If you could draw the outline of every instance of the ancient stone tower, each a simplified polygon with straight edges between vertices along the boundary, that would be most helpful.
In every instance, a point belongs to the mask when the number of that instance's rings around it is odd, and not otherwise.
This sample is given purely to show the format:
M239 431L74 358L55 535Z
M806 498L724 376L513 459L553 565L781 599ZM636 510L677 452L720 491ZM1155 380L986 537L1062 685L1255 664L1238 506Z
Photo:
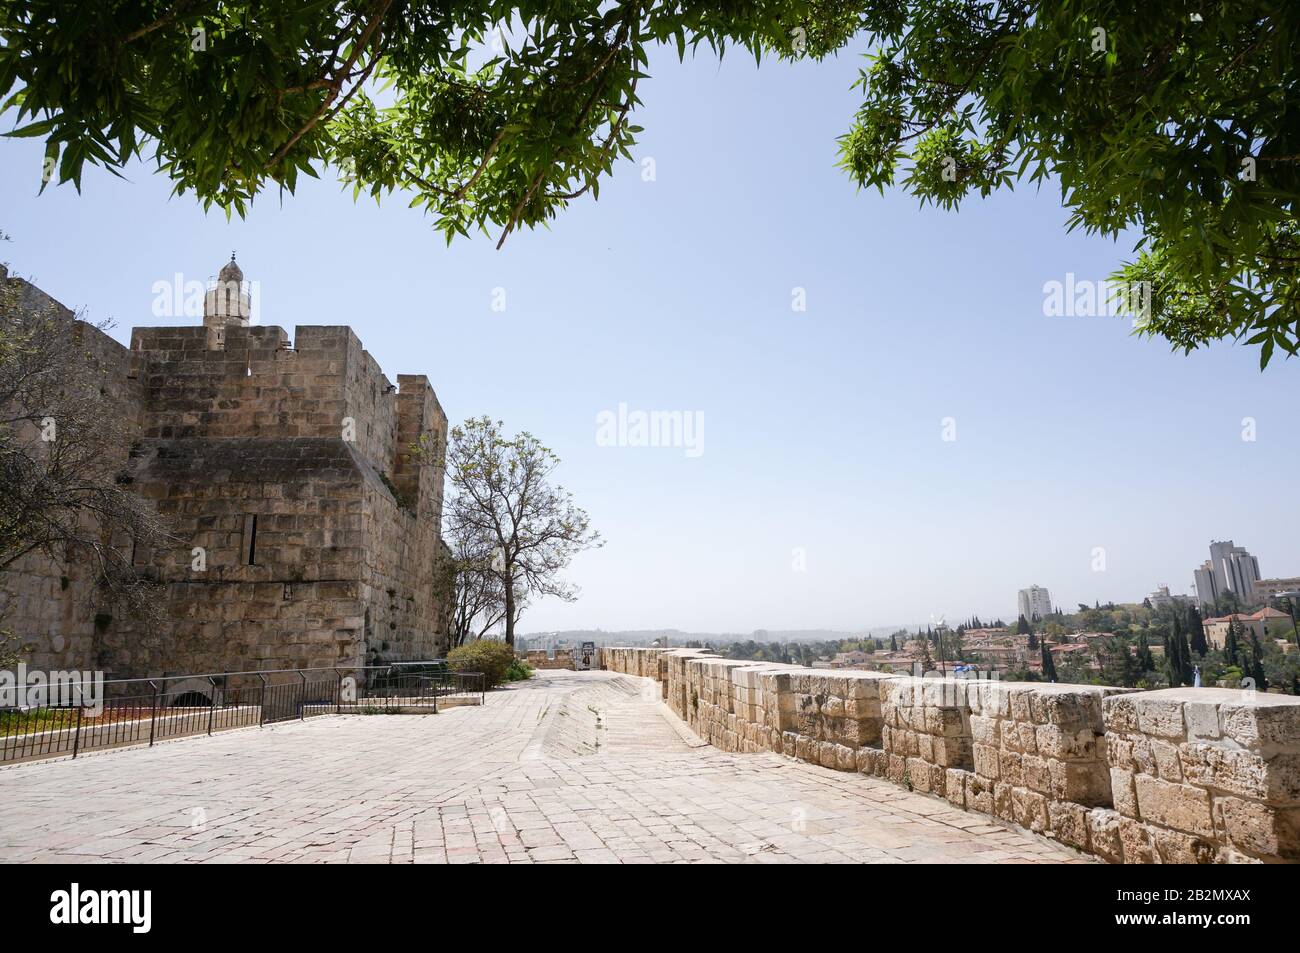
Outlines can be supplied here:
M135 425L136 443L123 451L123 480L155 505L173 540L156 552L135 552L135 566L158 579L167 623L147 633L133 620L89 613L84 596L93 582L85 568L32 562L0 582L0 619L23 640L33 666L101 669L117 677L342 665L381 660L429 658L444 654L446 625L435 593L434 568L439 552L446 417L426 377L400 374L394 386L348 326L297 326L292 338L280 327L250 324L250 293L232 256L206 294L202 326L134 328L129 350L85 324L77 324L112 398ZM413 452L417 443L434 449L431 454Z

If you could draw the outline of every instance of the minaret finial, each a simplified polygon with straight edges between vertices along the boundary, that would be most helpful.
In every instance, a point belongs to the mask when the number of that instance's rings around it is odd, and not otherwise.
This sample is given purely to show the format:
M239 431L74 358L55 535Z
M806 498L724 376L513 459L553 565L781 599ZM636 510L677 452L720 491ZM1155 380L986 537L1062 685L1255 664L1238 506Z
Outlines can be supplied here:
M231 261L234 262L236 258L236 254L235 250L232 250Z

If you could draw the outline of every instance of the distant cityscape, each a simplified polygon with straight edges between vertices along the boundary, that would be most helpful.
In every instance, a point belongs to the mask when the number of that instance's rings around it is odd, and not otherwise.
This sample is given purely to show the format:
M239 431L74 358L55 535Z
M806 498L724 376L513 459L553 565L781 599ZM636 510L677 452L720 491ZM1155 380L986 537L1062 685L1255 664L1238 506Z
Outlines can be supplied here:
M1053 603L1049 588L1035 583L1017 591L1015 620L969 618L954 625L945 621L844 632L832 630L756 630L750 633L694 633L673 629L630 631L579 630L531 634L520 638L520 649L551 653L579 648L583 643L710 648L727 657L790 663L830 669L848 668L908 672L997 672L1004 678L1151 687L1174 685L1238 685L1247 679L1260 689L1300 694L1300 631L1295 620L1300 598L1300 576L1263 578L1257 557L1228 539L1209 543L1209 557L1193 572L1193 594L1172 594L1168 585L1160 585L1139 602L1079 604L1073 612Z

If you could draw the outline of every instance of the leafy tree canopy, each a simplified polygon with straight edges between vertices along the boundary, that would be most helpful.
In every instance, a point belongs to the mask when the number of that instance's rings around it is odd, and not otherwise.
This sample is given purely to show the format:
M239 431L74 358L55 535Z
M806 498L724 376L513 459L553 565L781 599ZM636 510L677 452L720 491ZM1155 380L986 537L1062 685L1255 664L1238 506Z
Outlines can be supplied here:
M904 187L920 200L946 208L1019 182L1057 181L1073 226L1112 237L1130 228L1142 235L1135 258L1115 276L1152 290L1141 329L1187 351L1221 337L1257 344L1262 362L1300 346L1296 202L1300 184L1299 6L1290 0L1243 0L1237 3L981 0L656 0L504 3L493 0L154 0L4 0L0 7L0 92L26 136L43 137L57 179L79 184L86 161L116 170L140 154L204 203L242 214L251 198L269 185L293 191L299 178L334 164L357 194L411 193L448 239L491 227L501 236L549 221L573 199L592 194L641 130L631 122L652 45L721 52L735 46L757 57L819 58L843 49L865 51L860 108L840 142L840 163L860 187Z

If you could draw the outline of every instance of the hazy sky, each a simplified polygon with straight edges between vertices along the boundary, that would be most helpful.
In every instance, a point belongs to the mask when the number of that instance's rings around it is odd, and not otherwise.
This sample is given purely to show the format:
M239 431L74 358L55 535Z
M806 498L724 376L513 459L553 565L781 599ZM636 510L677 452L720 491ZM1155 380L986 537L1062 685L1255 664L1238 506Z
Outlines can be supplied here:
M486 413L541 436L565 461L556 477L589 512L608 545L575 561L569 577L584 589L577 604L540 603L524 616L521 629L673 627L707 631L876 625L1014 613L1017 588L1044 584L1059 604L1138 599L1161 583L1186 592L1211 538L1231 537L1258 557L1265 576L1300 575L1300 364L1279 360L1261 375L1254 349L1223 344L1184 358L1160 342L1131 338L1127 319L1043 316L1044 282L1104 278L1133 245L1067 233L1057 191L1026 188L949 213L920 209L908 195L858 192L835 166L835 138L849 125L858 57L797 66L659 55L641 86L643 143L594 202L583 198L544 232L515 234L498 253L494 236L445 246L425 216L402 201L354 203L332 178L305 182L296 196L262 195L246 222L203 213L191 196L170 197L170 183L138 166L125 181L88 170L80 198L70 185L37 196L42 148L31 140L0 141L0 228L14 236L0 257L67 305L113 321L123 342L132 326L194 321L152 316L155 281L207 279L237 249L247 279L259 281L263 324L350 324L389 374L427 373L452 421ZM701 450L600 445L597 417L626 408L702 415ZM1242 440L1244 417L1255 418L1256 440ZM794 288L806 290L806 311L792 310ZM654 181L644 180L643 159L654 159Z

